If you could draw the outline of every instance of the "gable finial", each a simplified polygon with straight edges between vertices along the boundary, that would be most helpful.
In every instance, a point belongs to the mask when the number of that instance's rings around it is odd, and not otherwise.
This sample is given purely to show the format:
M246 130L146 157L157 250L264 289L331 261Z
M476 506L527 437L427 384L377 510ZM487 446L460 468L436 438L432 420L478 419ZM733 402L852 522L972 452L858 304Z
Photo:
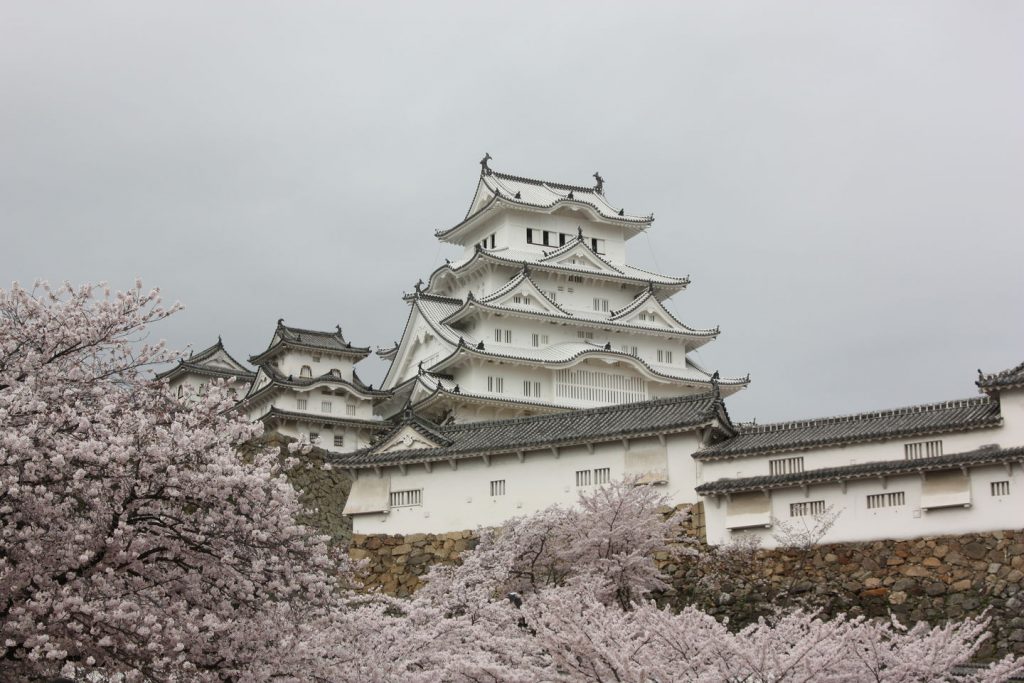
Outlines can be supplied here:
M598 171L592 174L596 181L595 187L594 189L597 194L603 195L604 184L604 180Z
M578 240L582 241L584 239L581 226L578 225L578 234L577 236Z
M217 342L218 346L222 346L222 339L221 335L218 335L218 339Z
M421 294L423 283L422 279L420 279L414 284L415 292L417 295Z
M648 284L648 292L652 294L653 294L655 290L653 281L649 281Z
M572 200L574 200L574 193L571 189L568 194L567 199Z
M618 213L618 217L619 215L620 217L625 215L624 212L624 208L621 208Z
M284 318L280 318L277 320L277 324L279 327L283 327L284 320L282 319Z
M716 400L721 398L719 382L719 371L716 370L711 377L712 391Z
M489 153L485 153L485 157L480 161L481 169L481 176L491 175L492 171L489 166L488 163L492 158Z

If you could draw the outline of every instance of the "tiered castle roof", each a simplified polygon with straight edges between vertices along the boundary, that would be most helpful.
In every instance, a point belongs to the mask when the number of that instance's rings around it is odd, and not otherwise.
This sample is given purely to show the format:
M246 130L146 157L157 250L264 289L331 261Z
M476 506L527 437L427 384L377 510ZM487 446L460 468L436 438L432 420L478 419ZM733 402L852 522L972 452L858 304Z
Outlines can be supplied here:
M257 374L231 356L224 347L219 336L217 342L213 345L201 351L192 354L186 359L180 359L176 366L166 371L156 374L156 380L166 379L172 381L183 375L197 375L217 379L235 379L246 382L253 380Z

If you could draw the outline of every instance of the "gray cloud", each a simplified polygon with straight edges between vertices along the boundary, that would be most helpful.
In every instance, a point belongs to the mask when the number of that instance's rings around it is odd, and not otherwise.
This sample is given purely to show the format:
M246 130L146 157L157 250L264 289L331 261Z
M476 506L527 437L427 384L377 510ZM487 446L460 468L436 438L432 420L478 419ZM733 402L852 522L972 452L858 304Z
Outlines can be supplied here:
M673 300L676 312L694 326L722 325L723 335L698 357L728 375L752 372L753 386L729 402L734 417L766 420L844 412L971 395L974 368L998 369L1024 360L1022 193L1024 163L1024 8L1016 3L514 3L65 3L1 2L0 12L0 280L106 280L123 287L137 275L189 308L158 331L174 346L210 344L219 333L239 358L263 349L277 317L308 328L341 325L356 343L384 345L399 337L407 312L399 296L453 252L436 244L432 232L462 218L474 186L479 156L489 150L499 170L582 183L600 169L613 202L658 215L652 232L629 243L630 260L643 267L692 276L693 285ZM384 367L369 360L362 375L379 382Z

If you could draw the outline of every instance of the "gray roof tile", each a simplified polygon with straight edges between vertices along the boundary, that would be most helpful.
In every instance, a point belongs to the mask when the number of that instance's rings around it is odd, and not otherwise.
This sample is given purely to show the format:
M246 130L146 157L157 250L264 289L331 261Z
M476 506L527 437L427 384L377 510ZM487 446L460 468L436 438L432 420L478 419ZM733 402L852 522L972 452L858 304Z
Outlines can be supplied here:
M379 453L372 448L336 456L334 462L341 466L358 468L392 464L403 464L454 459L479 455L589 443L600 439L619 438L671 432L707 424L717 419L723 429L731 431L731 425L723 403L715 392L691 396L679 397L530 417L437 426L432 427L435 432L451 442L447 447Z
M986 397L967 399L849 415L808 420L740 427L736 436L697 452L693 456L698 459L709 460L807 449L833 445L915 436L959 430L999 426L1002 421L998 402Z
M1024 363L1015 367L995 373L985 374L979 370L979 378L976 383L979 388L987 393L994 391L1024 387Z
M721 479L696 486L697 494L708 495L793 487L826 482L840 481L953 469L970 466L1024 461L1024 446L1005 449L994 447L930 458L894 460L871 462L785 474L753 477Z

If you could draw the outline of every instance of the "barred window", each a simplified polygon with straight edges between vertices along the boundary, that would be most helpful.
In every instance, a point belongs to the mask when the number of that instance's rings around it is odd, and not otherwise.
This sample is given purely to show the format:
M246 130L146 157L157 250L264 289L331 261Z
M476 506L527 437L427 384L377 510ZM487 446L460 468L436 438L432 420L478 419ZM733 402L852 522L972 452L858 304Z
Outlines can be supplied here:
M671 350L667 350L657 349L657 358L658 362L668 363L672 363L673 358L673 354Z
M599 468L594 470L594 483L598 485L605 484L609 483L611 478L610 475L610 468Z
M542 344L547 345L549 342L549 335L543 334L534 333L532 336L532 347L538 347Z
M310 433L309 431L309 439L310 443L315 443L319 441L319 434L320 433L311 431Z
M991 482L991 496L1004 496L1010 494L1010 482L1008 481L1003 481Z
M349 416L356 416L356 405L351 403L346 405L346 414Z
M340 447L344 446L344 435L334 435L333 442L335 447Z
M804 458L800 456L780 459L769 460L770 475L774 475L804 472Z
M390 508L401 507L422 506L422 489L392 491L390 494Z
M487 385L489 392L498 393L504 393L504 378L500 377L488 376Z
M582 470L580 471L576 471L575 475L576 481L576 486L578 487L591 486L592 476L591 470Z
M905 459L912 460L937 457L942 456L943 452L941 439L931 441L911 443L905 444Z
M500 496L504 496L506 492L506 484L505 480L495 480L490 482L490 495L493 497Z
M583 283L583 277L578 275L572 275L568 277L569 282L579 283Z
M321 354L312 354L312 358L313 362L321 362L322 356Z
M634 356L638 356L638 347L634 345L622 345L621 350L626 353L628 353Z
M867 495L867 509L873 509L887 507L893 507L905 505L905 492L895 492Z
M588 331L578 330L577 333L578 338L591 340L594 338L594 334L592 331Z
M794 517L816 515L825 512L825 500L819 500L817 501L806 501L790 504L790 516Z
M332 401L322 401L321 405L321 409L323 413L328 413L332 412Z
M303 365L300 370L300 378L312 378L312 372L311 367L307 365Z
M527 380L523 382L523 395L527 397L540 397L541 393L541 383L538 381L531 381Z
M296 402L298 410L306 410L308 405L308 400L305 398L298 398Z
M593 310L598 311L607 312L609 309L609 300L607 299L594 297L593 300Z

